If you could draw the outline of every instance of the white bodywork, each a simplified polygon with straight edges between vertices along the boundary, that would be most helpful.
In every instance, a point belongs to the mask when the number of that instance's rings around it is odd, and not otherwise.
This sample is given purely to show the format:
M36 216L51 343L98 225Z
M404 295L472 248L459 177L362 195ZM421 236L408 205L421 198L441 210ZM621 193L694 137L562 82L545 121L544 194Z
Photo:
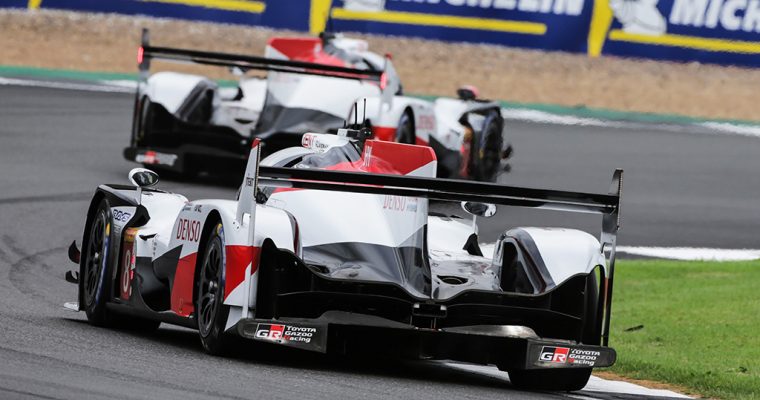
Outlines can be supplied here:
M180 248L171 296L171 310L181 316L190 316L194 307L193 293L195 272L203 257L202 236L209 229L220 229L226 251L224 304L231 306L226 328L231 327L243 317L252 317L256 306L256 292L258 285L258 264L265 241L270 241L277 248L292 252L306 260L306 250L348 242L393 249L405 246L420 246L421 232L427 232L427 253L432 281L432 298L447 299L467 289L500 291L501 266L492 261L500 258L501 246L497 245L493 253L478 257L463 249L477 228L467 220L428 215L428 199L385 195L309 190L285 190L273 193L265 205L256 203L253 197L258 178L259 141L255 141L238 200L203 200L189 201L181 195L157 192L144 192L140 201L151 217L149 222L135 230L134 254L154 260ZM556 286L575 275L588 272L606 263L599 242L587 233L567 229L523 228L535 243ZM315 155L349 143L350 139L344 136L309 133L304 135L304 147L287 149L274 154L263 161L261 165L274 165L293 156ZM351 260L345 260L339 265L333 265L330 274L333 278L350 279L385 280L387 276L361 268ZM409 175L434 178L436 167L433 157L430 162L411 171ZM135 214L135 207L114 207L112 211L122 213ZM421 297L423 293L411 290L411 294Z
M462 147L464 129L457 121L467 107L467 102L457 99L439 99L435 103L420 99L398 95L401 83L390 59L369 51L366 41L339 36L331 40L331 45L345 52L350 59L356 59L386 72L383 85L371 82L277 72L270 72L266 79L241 77L237 89L217 88L214 82L202 76L172 72L160 72L150 76L146 84L141 86L141 97L149 99L153 103L162 105L169 113L178 117L177 112L196 86L205 80L215 91L210 124L232 128L243 138L249 138L259 119L268 96L271 103L285 108L311 110L332 116L336 119L354 121L353 108L355 103L362 107L365 98L367 103L366 116L374 127L381 131L396 130L404 113L411 113L414 120L415 138L417 144L429 145L431 137L435 137L446 149L459 152ZM265 56L274 59L290 59L287 55L270 45L266 47ZM235 99L239 89L243 98ZM361 110L358 117L366 117ZM321 45L314 51L322 51Z
M150 76L144 89L142 95L150 99L151 102L161 104L168 112L172 114L176 113L185 100L196 86L207 78L197 75L172 72L159 72Z
M522 229L530 234L540 253L554 282L558 284L577 274L590 272L598 266L606 266L606 260L601 251L601 244L596 238L585 232L573 229L559 228L542 228L530 227Z

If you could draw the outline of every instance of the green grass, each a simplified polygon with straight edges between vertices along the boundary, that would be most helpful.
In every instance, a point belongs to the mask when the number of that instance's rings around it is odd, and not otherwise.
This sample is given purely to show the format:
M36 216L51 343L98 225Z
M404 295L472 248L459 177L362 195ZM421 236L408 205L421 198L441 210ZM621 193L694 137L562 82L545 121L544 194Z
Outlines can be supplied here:
M616 271L610 344L618 351L618 360L611 372L632 378L660 381L686 387L703 396L724 399L760 399L760 261L742 262L691 262L648 260L624 260L619 262ZM626 330L642 325L640 329Z

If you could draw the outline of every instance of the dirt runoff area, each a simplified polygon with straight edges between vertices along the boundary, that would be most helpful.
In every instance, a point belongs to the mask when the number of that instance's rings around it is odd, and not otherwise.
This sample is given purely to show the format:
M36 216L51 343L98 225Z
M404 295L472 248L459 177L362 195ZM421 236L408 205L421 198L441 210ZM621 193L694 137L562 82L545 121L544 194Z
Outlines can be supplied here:
M760 70L704 65L696 63L683 64L607 57L594 59L581 55L558 52L544 52L485 45L455 44L435 41L366 35L351 35L367 39L371 49L379 53L391 53L407 93L451 96L459 84L473 84L480 88L484 97L524 103L542 103L603 108L626 111L678 114L699 117L760 121ZM142 26L151 28L152 44L258 55L262 54L268 37L304 35L300 33L250 27L102 14L98 15L45 10L29 11L7 11L0 11L0 64L104 72L136 72L136 51Z

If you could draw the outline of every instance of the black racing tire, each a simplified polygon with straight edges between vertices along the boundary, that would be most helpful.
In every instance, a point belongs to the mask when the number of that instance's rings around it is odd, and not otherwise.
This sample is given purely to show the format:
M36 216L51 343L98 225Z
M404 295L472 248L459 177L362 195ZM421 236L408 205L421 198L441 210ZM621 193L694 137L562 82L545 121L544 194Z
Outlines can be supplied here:
M503 128L503 119L496 113L494 112L489 114L484 122L482 131L474 133L470 150L470 177L475 180L486 182L495 182L501 167L501 157L503 142L502 132Z
M111 318L110 326L122 330L143 333L147 333L152 332L158 329L160 325L160 321L125 315L117 315L113 314L109 314L109 318Z
M111 321L106 308L106 304L111 295L112 285L107 281L111 270L110 259L112 250L110 246L111 237L110 233L112 226L109 202L104 198L98 205L90 221L80 263L80 273L79 288L81 305L80 309L84 310L88 320L92 325L101 326L107 326Z
M112 256L111 237L110 232L112 228L110 206L107 199L102 199L90 221L87 240L81 257L79 289L82 294L82 303L81 307L85 312L88 320L92 325L143 332L155 331L160 326L160 321L150 320L132 316L114 313L107 310L106 304L111 297L113 286L109 279L113 266L110 260Z
M576 368L572 369L517 370L508 372L513 386L525 390L541 390L572 391L581 390L587 384L592 372L592 368ZM586 319L584 324L582 344L600 345L601 333L598 326L599 312L598 314L599 289L595 272L591 272L586 284L586 296L587 300L585 306Z
M213 355L225 355L229 353L232 338L226 335L224 331L229 312L229 307L223 304L225 256L224 234L221 222L217 223L210 233L205 245L198 275L195 306L200 339L205 351Z
M406 109L403 113L399 121L394 138L394 142L408 144L415 144L416 140L416 136L414 124L414 117L410 109Z
M135 138L137 143L139 143L151 132L153 125L153 120L155 117L154 108L150 99L148 96L143 96L139 104L139 110L134 123L135 125Z
M509 372L510 381L514 387L523 390L574 391L583 389L587 384L592 372L592 368L574 368L572 369L552 369L530 370L517 370Z
M586 282L586 293L587 299L585 309L586 320L584 324L582 343L590 345L601 345L601 326L599 323L602 317L599 307L599 286L597 276L595 271L592 272Z

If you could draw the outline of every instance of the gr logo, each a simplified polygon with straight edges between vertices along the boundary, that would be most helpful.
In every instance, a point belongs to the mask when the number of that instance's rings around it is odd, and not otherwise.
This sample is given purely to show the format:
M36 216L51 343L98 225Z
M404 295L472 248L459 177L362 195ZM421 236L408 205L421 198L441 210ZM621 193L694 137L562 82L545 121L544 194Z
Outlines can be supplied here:
M566 363L568 358L569 348L559 347L551 347L543 346L539 359L539 361L558 363Z
M256 331L255 336L262 339L277 340L282 339L285 328L285 325L267 324L259 324Z

